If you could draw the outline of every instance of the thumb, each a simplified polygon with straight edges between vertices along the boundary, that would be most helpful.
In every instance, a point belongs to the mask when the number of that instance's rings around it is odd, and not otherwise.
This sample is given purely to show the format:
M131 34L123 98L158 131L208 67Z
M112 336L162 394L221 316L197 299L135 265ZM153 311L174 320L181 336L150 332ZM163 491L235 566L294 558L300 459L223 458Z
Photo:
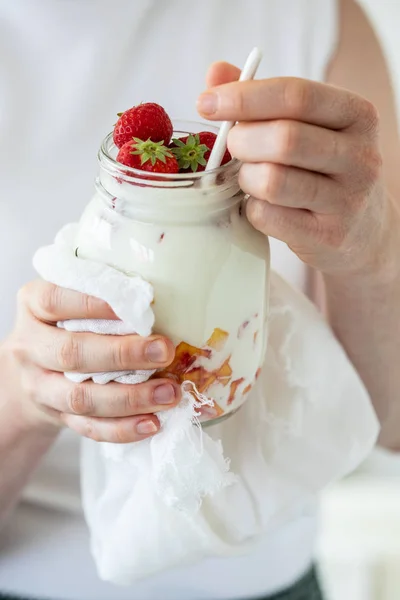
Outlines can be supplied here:
M240 69L233 65L229 63L225 62L215 62L209 67L206 77L206 84L208 88L232 82L238 80L240 75Z

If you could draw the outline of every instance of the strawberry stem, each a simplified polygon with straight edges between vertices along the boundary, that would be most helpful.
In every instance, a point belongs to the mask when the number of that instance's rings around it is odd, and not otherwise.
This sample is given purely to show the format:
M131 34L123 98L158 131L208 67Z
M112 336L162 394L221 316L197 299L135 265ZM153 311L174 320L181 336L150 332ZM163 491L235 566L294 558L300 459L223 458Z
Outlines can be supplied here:
M153 167L158 160L166 164L166 158L171 158L173 155L170 150L164 145L164 141L155 142L150 139L144 141L138 138L133 138L131 154L140 156L141 162L141 166L147 162L150 161Z
M175 138L172 140L176 147L171 148L171 152L175 155L180 169L186 169L190 168L193 172L197 171L199 165L206 166L205 154L211 149L206 145L200 143L200 139L198 134L194 135L190 134L185 143L181 139Z

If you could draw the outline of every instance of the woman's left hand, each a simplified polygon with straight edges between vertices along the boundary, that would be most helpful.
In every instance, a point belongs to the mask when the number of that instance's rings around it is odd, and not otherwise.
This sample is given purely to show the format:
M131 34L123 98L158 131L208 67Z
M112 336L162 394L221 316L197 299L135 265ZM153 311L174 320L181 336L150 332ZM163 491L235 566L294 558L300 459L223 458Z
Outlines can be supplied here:
M240 184L244 192L251 196L247 205L247 215L254 227L262 232L285 242L307 264L327 274L359 272L368 273L379 268L387 253L387 244L399 219L384 188L379 140L379 118L376 109L370 102L355 94L333 86L295 78L277 78L237 83L238 69L225 63L217 63L211 67L208 78L210 85L221 84L200 95L198 103L199 113L205 118L218 121L227 120L240 122L230 131L228 142L229 151L243 163L240 172Z

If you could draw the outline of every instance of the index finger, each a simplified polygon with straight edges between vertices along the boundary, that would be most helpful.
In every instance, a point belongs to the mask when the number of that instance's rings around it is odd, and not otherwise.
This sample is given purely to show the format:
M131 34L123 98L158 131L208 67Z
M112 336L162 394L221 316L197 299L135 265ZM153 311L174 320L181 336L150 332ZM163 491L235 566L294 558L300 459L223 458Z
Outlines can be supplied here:
M372 103L358 95L341 88L330 85L293 77L282 77L242 82L232 82L217 86L203 93L198 100L197 107L200 115L208 119L220 121L249 121L283 119L292 119L336 130L353 128L368 130L375 127L377 120L377 111Z
M52 323L59 321L73 319L116 319L118 318L108 304L98 298L60 287L39 279L29 283L20 290L19 299L30 311L35 317L42 321Z

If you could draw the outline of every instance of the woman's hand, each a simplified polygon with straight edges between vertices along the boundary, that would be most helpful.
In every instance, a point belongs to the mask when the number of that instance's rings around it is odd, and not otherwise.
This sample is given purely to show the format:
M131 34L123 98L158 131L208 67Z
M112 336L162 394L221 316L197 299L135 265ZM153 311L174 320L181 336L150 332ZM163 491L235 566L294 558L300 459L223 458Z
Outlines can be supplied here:
M117 318L110 307L101 300L55 286L37 279L23 288L19 293L17 320L14 330L2 346L2 353L6 358L9 368L7 374L13 385L13 401L20 404L18 414L29 426L49 430L65 425L82 435L98 441L127 443L141 440L158 432L159 422L154 413L175 406L180 400L180 387L170 380L156 379L136 385L113 383L101 385L88 381L76 385L63 376L63 372L96 372L141 369L149 370L165 367L172 362L174 355L174 344L163 337L154 335L146 339L136 335L118 336L68 332L56 327L57 320L99 318L110 319Z
M400 329L400 148L395 106L389 75L382 51L366 18L354 2L341 2L341 28L337 51L327 74L332 82L342 87L293 78L280 78L238 83L239 69L226 63L214 63L208 74L209 91L199 97L200 114L208 119L240 121L230 132L228 143L230 151L243 162L240 174L241 186L251 197L247 207L249 219L256 228L287 243L303 261L322 272L325 311L335 334L366 385L382 426L380 444L398 451L400 447L400 419L398 353ZM354 86L357 94L342 88Z
M225 63L217 63L210 68L208 83L213 87L199 97L198 108L201 115L212 120L240 121L230 132L228 146L232 154L243 162L240 173L240 185L251 197L247 205L247 215L254 227L262 232L285 242L303 261L327 274L377 272L388 258L387 250L396 233L400 219L390 202L382 181L382 163L379 145L379 121L377 111L370 102L355 94L333 86L294 78L280 78L236 83L239 72L236 68Z

